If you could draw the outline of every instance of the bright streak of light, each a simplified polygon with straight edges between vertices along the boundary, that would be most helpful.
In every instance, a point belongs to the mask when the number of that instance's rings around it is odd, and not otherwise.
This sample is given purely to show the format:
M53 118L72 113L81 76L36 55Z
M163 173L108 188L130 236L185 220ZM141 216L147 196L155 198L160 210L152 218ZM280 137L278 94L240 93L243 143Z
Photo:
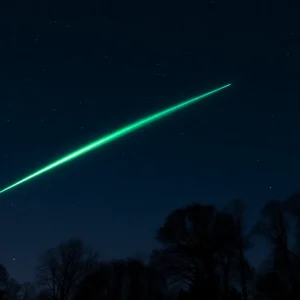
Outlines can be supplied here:
M194 103L220 91L230 86L232 84L228 84L223 86L191 99L185 101L154 114L137 121L133 123L123 127L97 140L82 147L75 151L70 153L63 157L44 167L28 176L1 190L0 194L13 188L32 179L41 175L46 172L51 170L59 166L83 155L93 150L102 146L119 138L132 132L153 122L162 118Z

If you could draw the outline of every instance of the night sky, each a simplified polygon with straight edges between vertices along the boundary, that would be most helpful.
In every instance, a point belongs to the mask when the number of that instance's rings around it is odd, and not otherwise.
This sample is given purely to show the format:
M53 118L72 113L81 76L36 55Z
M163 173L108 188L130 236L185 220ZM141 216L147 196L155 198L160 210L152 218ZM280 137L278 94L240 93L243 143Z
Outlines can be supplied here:
M248 205L247 224L251 227L264 203L273 198L284 199L300 188L300 125L299 121L300 35L296 7L287 1L247 1L185 1L177 4L172 1L80 1L29 1L1 2L0 17L0 183L1 189L73 150L137 119L227 83L233 84L230 88L148 126L5 193L0 196L0 262L5 265L12 276L21 281L32 280L38 253L72 237L81 237L87 245L99 250L100 258L106 259L148 254L156 246L155 233L172 210L195 202L215 204L220 209L232 198L243 198ZM266 254L266 250L254 248L249 254L252 264L257 265Z

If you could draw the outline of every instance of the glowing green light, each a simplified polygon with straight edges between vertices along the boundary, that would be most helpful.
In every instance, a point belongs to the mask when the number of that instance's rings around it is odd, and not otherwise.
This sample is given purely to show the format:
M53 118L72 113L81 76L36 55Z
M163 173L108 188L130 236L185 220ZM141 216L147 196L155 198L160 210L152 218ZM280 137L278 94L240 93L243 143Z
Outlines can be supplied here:
M162 111L140 120L136 122L126 126L91 143L77 150L50 164L28 176L17 182L7 187L0 191L0 194L36 177L59 166L80 156L86 154L86 153L104 145L117 139L131 132L149 124L176 111L204 98L220 91L230 86L232 84L228 84L221 87L201 95L178 104Z

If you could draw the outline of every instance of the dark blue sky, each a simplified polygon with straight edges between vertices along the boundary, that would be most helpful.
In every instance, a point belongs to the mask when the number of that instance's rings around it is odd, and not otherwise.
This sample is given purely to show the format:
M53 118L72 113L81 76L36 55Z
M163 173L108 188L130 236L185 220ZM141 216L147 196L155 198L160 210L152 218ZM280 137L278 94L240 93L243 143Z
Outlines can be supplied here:
M216 204L220 208L233 198L243 198L248 205L247 222L250 227L265 202L273 198L284 199L299 188L300 150L299 127L299 62L300 44L295 9L290 3L265 2L248 4L242 1L194 1L178 6L171 1L131 2L107 2L51 1L13 1L1 8L0 27L0 85L0 184L2 188L69 152L123 125L156 111L229 82L234 83L231 88L76 160L0 196L0 262L6 265L11 275L21 281L31 279L38 254L43 250L71 237L81 237L88 245L98 249L102 258L131 256L140 253L148 254L155 246L155 233L171 210L195 202ZM256 266L266 254L266 249L251 250L249 255Z

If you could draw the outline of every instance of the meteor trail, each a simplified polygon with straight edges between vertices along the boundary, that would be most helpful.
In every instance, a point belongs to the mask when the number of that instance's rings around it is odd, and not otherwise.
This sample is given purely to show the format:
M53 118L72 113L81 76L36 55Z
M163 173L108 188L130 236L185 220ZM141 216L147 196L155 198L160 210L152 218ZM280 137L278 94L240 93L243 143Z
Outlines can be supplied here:
M5 188L0 191L0 194L11 189L44 173L78 157L87 153L93 150L117 139L138 129L149 124L181 109L202 99L220 91L230 86L232 84L228 84L223 86L201 95L185 101L154 114L144 118L126 126L119 129L93 142L86 145L75 151L70 153L58 160L33 173L30 175Z

